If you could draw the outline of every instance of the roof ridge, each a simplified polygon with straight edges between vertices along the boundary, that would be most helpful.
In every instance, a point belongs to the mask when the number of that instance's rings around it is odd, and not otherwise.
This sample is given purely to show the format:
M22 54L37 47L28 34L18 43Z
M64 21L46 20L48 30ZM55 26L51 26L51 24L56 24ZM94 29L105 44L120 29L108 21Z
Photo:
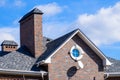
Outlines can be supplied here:
M51 42L61 38L69 34L72 34L77 31L81 29L74 29L74 30L67 33L51 41Z

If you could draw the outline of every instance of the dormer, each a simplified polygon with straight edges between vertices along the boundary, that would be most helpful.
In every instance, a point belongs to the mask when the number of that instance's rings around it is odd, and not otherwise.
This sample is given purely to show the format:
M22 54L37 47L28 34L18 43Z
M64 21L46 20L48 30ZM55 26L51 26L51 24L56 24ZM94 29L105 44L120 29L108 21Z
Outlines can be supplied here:
M17 50L18 45L15 41L5 40L4 40L1 45L1 50L4 52L9 52Z

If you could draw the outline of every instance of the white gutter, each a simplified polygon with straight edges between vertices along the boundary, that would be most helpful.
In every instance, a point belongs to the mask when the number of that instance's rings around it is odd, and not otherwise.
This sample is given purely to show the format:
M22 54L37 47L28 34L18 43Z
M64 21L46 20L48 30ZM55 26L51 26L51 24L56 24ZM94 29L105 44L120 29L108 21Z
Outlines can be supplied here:
M38 76L42 75L40 76L47 75L47 72L43 71L28 71L24 70L26 71L22 70L18 70L6 69L0 69L0 73L3 74L8 74L21 75L25 75L34 76Z
M120 72L107 72L109 73L104 73L104 74L109 76L107 77L120 77Z

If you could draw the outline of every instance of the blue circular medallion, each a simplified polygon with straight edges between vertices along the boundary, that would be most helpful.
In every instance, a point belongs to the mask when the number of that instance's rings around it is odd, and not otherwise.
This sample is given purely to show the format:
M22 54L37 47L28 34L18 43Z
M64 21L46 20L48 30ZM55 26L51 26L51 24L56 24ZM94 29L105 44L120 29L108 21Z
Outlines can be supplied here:
M72 51L72 55L75 57L79 57L80 55L80 53L78 49L73 49Z

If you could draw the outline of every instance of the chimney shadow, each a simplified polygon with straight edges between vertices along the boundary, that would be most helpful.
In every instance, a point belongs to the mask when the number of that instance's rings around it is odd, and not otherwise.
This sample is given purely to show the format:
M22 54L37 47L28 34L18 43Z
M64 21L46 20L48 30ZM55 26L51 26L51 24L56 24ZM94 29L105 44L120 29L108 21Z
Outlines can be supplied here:
M1 57L8 54L10 52L0 51L0 57Z
M40 71L40 68L35 64L34 64L31 69L33 71Z
M34 57L30 52L28 48L24 46L22 46L15 51L17 51L21 53L22 54L32 57Z

